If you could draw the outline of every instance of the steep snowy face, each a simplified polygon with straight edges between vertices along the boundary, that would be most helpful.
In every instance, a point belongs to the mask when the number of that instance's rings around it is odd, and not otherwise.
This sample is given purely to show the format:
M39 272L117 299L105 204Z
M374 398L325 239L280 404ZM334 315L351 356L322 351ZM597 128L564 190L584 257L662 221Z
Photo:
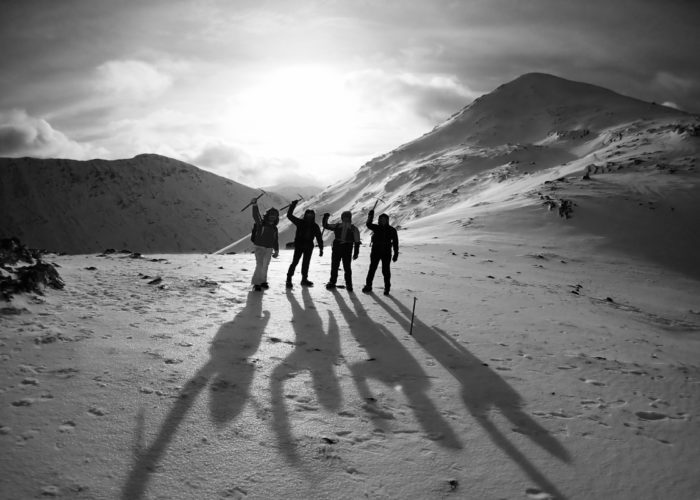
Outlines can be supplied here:
M687 157L697 157L697 117L674 109L645 102L596 86L531 72L479 98L425 135L368 162L351 178L331 187L307 203L320 213L352 210L361 222L379 198L378 210L391 212L393 224L402 225L449 209L460 220L466 219L478 208L486 206L494 210L542 204L542 189L563 176L583 176L589 167L601 167L615 162L640 168L663 164L687 165ZM635 157L644 154L644 161Z
M413 156L431 154L436 151L457 147L464 144L481 147L494 147L506 144L529 144L538 142L555 133L573 136L587 132L595 134L607 128L637 119L653 119L686 115L683 112L621 95L607 89L589 84L571 81L545 74L531 73L499 87L492 92L477 99L424 136L404 145L382 158L380 163L396 156Z

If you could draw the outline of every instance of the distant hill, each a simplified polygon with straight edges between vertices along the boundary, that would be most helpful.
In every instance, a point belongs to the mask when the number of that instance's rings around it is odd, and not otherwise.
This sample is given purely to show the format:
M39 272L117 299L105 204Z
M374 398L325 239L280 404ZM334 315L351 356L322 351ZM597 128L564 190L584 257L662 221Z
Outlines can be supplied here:
M261 188L267 192L276 194L288 201L298 199L300 195L306 199L318 194L324 189L318 186L291 186L282 184L270 186Z
M109 248L130 250L136 252L212 252L236 240L250 231L251 221L250 209L241 214L242 209L259 191L200 169L192 165L159 155L145 154L129 159L111 161L103 160L80 161L60 159L0 158L0 238L18 236L27 246L65 253L95 253ZM282 199L275 195L260 199L261 206L282 206Z

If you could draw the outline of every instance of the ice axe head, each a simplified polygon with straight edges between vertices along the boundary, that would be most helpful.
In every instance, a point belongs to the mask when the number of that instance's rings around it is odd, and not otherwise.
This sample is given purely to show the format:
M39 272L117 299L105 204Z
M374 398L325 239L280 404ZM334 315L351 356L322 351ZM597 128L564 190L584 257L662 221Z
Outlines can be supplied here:
M383 198L377 197L374 206L372 207L372 211L374 211L375 210L377 205L378 205L379 201L382 201L383 204L384 202Z

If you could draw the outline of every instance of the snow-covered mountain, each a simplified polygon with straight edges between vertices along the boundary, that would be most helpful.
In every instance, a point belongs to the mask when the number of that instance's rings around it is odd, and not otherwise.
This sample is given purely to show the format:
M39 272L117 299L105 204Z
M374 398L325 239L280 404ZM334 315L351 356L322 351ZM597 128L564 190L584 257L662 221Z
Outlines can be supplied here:
M579 231L581 238L656 259L693 261L698 259L686 252L688 245L673 245L675 240L700 243L695 228L700 227L698 162L700 118L675 109L637 100L600 87L532 72L483 95L425 135L363 165L354 176L327 189L298 208L314 207L318 213L329 212L335 220L343 210L352 210L354 221L362 227L368 211L380 197L377 213L388 212L404 239L428 231L438 238L447 235L468 237L470 226L498 231L505 219L521 218L520 228L525 236L546 227L549 238L563 231ZM693 264L700 276L700 264Z
M250 231L251 223L250 210L241 214L241 209L259 191L200 169L192 165L159 155L145 154L129 159L112 161L102 160L79 161L62 159L0 158L0 237L19 237L27 246L69 253L92 253L109 249L127 249L136 252L210 252L222 247ZM262 206L281 205L282 199L274 194L259 200Z

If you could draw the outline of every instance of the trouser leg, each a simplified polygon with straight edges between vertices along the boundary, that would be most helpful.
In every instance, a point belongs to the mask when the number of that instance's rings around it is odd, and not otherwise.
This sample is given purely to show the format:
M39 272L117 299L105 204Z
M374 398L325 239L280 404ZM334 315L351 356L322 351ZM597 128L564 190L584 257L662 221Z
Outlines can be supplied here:
M352 245L346 244L343 249L342 256L342 260L346 287L352 288Z
M366 286L370 288L372 287L373 280L380 260L379 255L372 253L370 256L370 264L366 279Z
M291 278L294 274L297 265L302 255L303 250L295 247L292 262L289 267L287 275L289 281Z
M329 283L336 284L338 275L338 272L341 260L341 249L338 245L334 245L332 249L331 262L331 271Z
M382 267L382 274L383 274L385 290L389 290L391 286L391 271L390 267L391 259L391 254L387 253L381 257Z
M302 266L301 270L303 279L307 279L310 265L311 258L313 253L313 247L309 247L304 249L303 248L303 253Z
M267 281L267 273L272 253L272 249L259 246L256 246L254 252L256 260L256 267L251 280L253 285L260 285Z

